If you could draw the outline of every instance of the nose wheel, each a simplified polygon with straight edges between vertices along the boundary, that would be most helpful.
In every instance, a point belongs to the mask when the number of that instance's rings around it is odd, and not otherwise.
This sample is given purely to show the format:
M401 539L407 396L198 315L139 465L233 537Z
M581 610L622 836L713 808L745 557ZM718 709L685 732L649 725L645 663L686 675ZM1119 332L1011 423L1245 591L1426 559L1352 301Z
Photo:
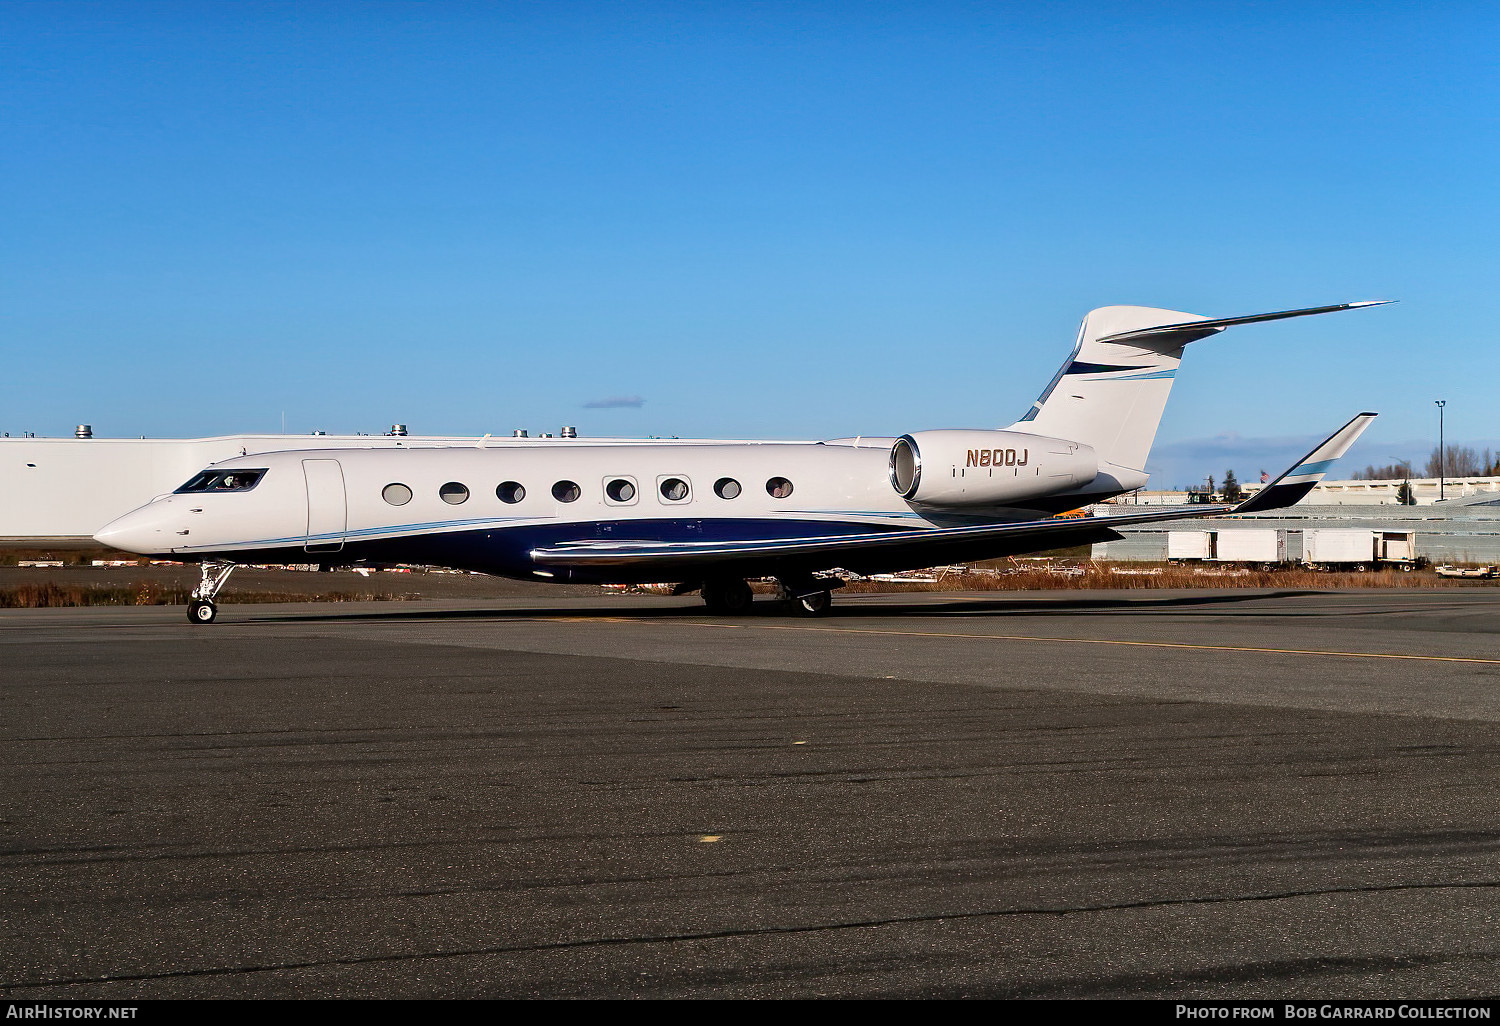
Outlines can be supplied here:
M201 579L199 584L192 593L187 608L188 621L195 624L208 624L215 621L217 614L217 606L214 600L219 591L224 587L237 565L225 562L205 562L200 565Z

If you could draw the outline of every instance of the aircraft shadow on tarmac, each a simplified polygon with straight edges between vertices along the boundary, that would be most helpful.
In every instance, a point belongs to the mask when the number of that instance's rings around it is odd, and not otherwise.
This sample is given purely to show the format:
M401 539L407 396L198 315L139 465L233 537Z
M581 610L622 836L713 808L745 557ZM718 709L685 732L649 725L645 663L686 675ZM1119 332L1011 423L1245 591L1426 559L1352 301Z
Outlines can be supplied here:
M933 601L900 601L898 596L883 596L897 600L875 604L836 604L824 620L850 618L880 618L1006 616L1044 617L1085 613L1111 615L1146 615L1203 607L1233 607L1247 602L1322 595L1316 590L1280 590L1123 598L1090 596L1059 598L940 599ZM700 605L612 608L602 601L598 607L574 608L445 609L432 610L392 608L330 613L285 613L255 618L261 622L456 621L563 619L584 620L653 620L698 619L710 615ZM725 620L780 619L790 622L819 623L787 614L784 604L760 597L747 614Z

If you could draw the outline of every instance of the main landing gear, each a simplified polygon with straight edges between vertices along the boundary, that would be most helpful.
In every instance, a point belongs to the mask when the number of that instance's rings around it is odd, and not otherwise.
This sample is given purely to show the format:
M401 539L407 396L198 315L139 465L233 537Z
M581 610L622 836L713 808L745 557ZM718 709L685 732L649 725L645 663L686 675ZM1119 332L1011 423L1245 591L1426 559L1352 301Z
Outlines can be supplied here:
M826 589L794 597L790 600L793 612L800 616L811 617L819 617L827 615L831 608L831 591Z
M777 578L782 595L792 613L800 616L817 617L826 615L831 610L831 591L844 583L836 579L806 577L788 578ZM715 615L742 615L750 611L754 595L749 585L742 579L729 578L705 581L699 588L708 612ZM679 593L692 589L694 584L681 585Z
M701 589L701 594L709 612L718 615L738 615L746 613L750 610L753 600L753 593L750 587L744 580L730 579L705 582Z
M208 561L200 564L201 582L192 592L187 608L187 617L190 622L196 624L210 624L216 619L217 607L214 598L227 582L237 565L233 563Z
M843 586L843 581L836 579L805 577L793 578L783 577L778 579L784 597L795 615L807 617L819 617L827 615L831 611L832 589Z

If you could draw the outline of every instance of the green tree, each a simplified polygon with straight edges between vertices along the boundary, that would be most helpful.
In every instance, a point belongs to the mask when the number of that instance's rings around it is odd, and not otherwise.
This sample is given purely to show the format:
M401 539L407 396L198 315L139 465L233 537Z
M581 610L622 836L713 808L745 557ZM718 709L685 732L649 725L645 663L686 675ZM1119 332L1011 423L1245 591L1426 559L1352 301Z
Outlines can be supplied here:
M1227 502L1239 502L1243 497L1243 492L1235 474L1232 469L1226 470L1222 490L1222 499Z

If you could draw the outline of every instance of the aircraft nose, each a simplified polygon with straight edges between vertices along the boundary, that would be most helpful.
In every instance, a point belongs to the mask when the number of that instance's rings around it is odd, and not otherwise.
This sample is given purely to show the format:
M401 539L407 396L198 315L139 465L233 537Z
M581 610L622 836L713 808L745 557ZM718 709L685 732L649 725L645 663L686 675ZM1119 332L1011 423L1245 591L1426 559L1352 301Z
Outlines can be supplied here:
M165 520L164 512L153 503L124 515L106 525L93 535L94 540L104 545L127 552L145 555L170 552L172 535Z

